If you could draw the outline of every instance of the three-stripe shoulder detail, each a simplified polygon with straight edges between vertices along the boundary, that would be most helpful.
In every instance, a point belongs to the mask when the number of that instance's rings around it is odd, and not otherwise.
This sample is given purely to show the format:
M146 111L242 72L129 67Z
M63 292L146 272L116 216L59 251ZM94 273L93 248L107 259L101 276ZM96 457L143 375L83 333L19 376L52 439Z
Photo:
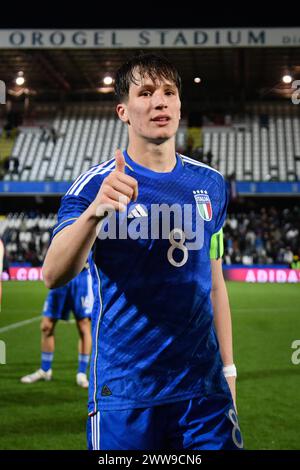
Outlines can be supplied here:
M222 173L221 173L217 170L205 164L194 160L186 156L182 155L182 158L184 162L191 164L195 166L202 167L212 171L218 174L223 177Z
M114 158L97 166L92 168L78 177L70 188L67 192L66 195L79 195L80 193L89 181L94 177L98 175L105 174L105 173L113 170L115 165L115 160Z

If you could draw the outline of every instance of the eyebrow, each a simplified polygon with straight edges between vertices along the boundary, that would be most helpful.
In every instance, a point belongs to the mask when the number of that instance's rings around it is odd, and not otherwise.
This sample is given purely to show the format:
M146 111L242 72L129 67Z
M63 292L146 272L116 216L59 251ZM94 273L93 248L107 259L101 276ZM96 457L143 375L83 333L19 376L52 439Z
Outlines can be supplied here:
M147 88L157 88L161 86L159 85L158 87L154 82L150 81L152 82L148 81L150 82L143 83L136 86L140 89ZM163 88L172 88L177 89L177 87L175 83L171 82L165 83L165 82L162 84Z

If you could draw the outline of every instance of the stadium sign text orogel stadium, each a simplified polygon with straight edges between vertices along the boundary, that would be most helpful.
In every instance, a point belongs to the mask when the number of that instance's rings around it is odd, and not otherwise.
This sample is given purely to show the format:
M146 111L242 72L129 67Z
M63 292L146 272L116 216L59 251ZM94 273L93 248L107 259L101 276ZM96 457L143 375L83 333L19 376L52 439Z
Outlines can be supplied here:
M13 48L95 48L150 48L154 47L165 48L193 48L216 47L297 47L300 43L300 33L298 28L227 28L211 29L142 29L108 29L98 30L84 29L77 30L71 29L53 30L49 29L29 30L18 30L0 29L0 49Z

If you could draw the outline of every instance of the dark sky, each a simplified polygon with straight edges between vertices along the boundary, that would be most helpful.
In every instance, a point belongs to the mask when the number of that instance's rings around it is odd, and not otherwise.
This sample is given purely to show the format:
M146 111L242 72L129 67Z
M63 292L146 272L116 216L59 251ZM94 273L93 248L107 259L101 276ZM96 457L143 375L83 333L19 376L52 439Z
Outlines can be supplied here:
M265 2L261 1L256 3L251 0L241 0L237 5L231 2L224 2L219 5L213 0L200 1L196 0L190 2L177 0L180 6L176 7L174 3L158 0L142 0L138 2L114 0L82 0L61 1L47 0L46 1L32 2L25 1L6 13L1 11L0 22L0 28L70 28L166 28L250 27L269 27L292 26L297 27L300 23L299 14L297 15L295 6L284 9L283 3L277 2L282 8L276 7L274 3L269 3L267 9L261 9Z

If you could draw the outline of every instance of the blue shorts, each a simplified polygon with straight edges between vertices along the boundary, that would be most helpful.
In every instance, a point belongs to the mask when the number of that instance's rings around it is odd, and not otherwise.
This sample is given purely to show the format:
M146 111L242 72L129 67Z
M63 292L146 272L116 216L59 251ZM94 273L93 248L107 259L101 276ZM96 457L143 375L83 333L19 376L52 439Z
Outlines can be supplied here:
M146 408L111 411L102 410L93 415L88 417L87 430L88 450L208 450L237 450L243 448L243 441L239 427L238 421L231 398L226 395L217 394L206 397L198 397L184 401Z
M43 315L52 319L59 320L68 320L72 310L77 321L84 318L91 318L93 302L92 282L90 273L88 269L85 269L65 286L50 290L44 304Z

